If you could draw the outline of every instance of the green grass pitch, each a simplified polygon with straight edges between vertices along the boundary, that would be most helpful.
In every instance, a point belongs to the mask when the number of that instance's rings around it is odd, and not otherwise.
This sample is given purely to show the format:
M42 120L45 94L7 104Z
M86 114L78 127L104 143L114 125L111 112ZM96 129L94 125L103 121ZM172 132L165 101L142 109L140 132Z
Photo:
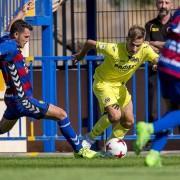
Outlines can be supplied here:
M144 157L129 156L123 159L93 159L89 160L83 159L77 159L69 157L45 157L0 157L0 179L4 180L8 179L17 180L64 180L113 180L119 179L120 180L151 180L149 179L158 180L175 180L179 179L180 175L180 155L173 155L169 156L165 155L167 156L163 156L163 168L149 168L144 166Z

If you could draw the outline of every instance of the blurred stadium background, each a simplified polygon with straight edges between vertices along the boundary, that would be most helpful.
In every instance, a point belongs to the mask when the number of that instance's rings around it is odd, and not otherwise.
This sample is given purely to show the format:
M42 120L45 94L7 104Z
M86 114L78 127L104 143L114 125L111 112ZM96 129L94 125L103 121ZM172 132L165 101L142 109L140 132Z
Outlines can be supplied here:
M114 42L125 41L129 26L136 24L144 25L149 20L156 16L157 12L154 0L69 0L55 12L50 12L51 8L51 0L36 0L35 16L25 18L28 22L34 25L34 30L28 47L25 52L27 56L34 56L28 58L30 67L35 97L52 102L66 109L80 137L90 129L99 116L99 111L97 103L92 93L91 87L92 83L92 74L96 66L100 63L103 59L89 56L88 61L84 61L80 64L73 66L71 60L71 55L79 50L88 38ZM58 151L62 152L71 151L69 147L62 136L58 131L56 125L52 122L43 121L43 123L32 119L25 121L22 118L14 129L10 132L4 135L0 136L0 151L5 152L30 152L34 151L41 152L54 152ZM133 96L135 120L147 120L148 114L147 81L148 83L147 72L147 63L139 69L134 77L128 84L128 86ZM0 27L1 35L3 34L9 22L27 0L0 0ZM180 147L177 142L180 137L178 128L168 137L173 140L169 144L166 149L175 150L179 150ZM158 92L155 103L156 104L155 112L158 119L164 111L164 101L160 98L159 85L157 81ZM2 115L4 108L3 100L4 84L1 76L0 81L0 90L1 107L0 114ZM126 137L129 150L131 150L131 140L136 139L136 133L133 128ZM101 148L104 140L107 138L111 131L110 127L102 136L98 138L100 140L97 146ZM175 9L180 5L180 0L173 0ZM93 51L88 55L96 55ZM14 148L16 143L20 144Z

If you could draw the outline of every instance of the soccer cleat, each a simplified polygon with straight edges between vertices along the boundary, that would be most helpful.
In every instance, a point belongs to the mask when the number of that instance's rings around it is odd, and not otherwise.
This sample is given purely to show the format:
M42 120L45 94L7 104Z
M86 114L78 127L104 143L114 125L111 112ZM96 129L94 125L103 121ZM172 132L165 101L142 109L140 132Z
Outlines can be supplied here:
M152 124L150 124L143 122L139 122L137 125L137 137L136 141L134 145L135 152L137 155L140 154L141 151L146 144L150 139L150 135L151 135L153 131Z
M91 139L87 133L83 138L82 142L82 146L87 148L90 149L91 147L95 142L95 140Z
M74 156L77 158L85 158L90 159L95 158L102 157L101 153L99 153L95 151L91 150L86 147L82 148L81 148L78 153L74 153Z
M149 167L162 167L161 157L160 156L160 152L159 151L151 150L150 151L146 157L145 160L145 165Z
M116 157L109 152L102 151L101 154L102 157L105 158L114 158Z

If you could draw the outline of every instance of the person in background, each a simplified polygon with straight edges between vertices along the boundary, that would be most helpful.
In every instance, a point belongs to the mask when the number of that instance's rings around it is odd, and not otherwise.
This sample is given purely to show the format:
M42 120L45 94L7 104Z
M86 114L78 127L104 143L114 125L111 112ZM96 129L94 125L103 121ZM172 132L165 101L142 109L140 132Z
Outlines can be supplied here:
M167 31L169 23L171 19L171 11L173 7L173 5L172 0L156 0L156 6L159 12L158 11L158 16L155 18L146 23L145 27L146 31L146 35L145 40L148 41L152 48L158 53L160 52L160 51L163 47L167 38ZM154 110L154 101L156 92L157 76L156 68L151 64L149 64L148 69L148 75L149 79L148 84L148 106L149 104L148 113L149 111L148 118L149 122L152 122L156 118ZM177 106L177 105L171 102L169 102L169 104L167 106L168 109L172 109Z

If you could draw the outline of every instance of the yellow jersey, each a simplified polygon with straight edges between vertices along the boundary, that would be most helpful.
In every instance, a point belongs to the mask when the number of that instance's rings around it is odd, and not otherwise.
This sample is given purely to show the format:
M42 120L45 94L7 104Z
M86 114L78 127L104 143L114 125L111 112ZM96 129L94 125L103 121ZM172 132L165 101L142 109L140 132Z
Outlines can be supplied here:
M158 54L154 52L154 51L148 44L144 43L140 46L140 48L137 53L131 56L129 55L126 47L126 43L111 43L97 42L96 45L97 52L103 55L104 55L104 61L96 68L94 76L94 79L97 80L121 84L122 83L126 83L132 76L141 64L142 64L146 61L150 61L153 62L158 59Z

